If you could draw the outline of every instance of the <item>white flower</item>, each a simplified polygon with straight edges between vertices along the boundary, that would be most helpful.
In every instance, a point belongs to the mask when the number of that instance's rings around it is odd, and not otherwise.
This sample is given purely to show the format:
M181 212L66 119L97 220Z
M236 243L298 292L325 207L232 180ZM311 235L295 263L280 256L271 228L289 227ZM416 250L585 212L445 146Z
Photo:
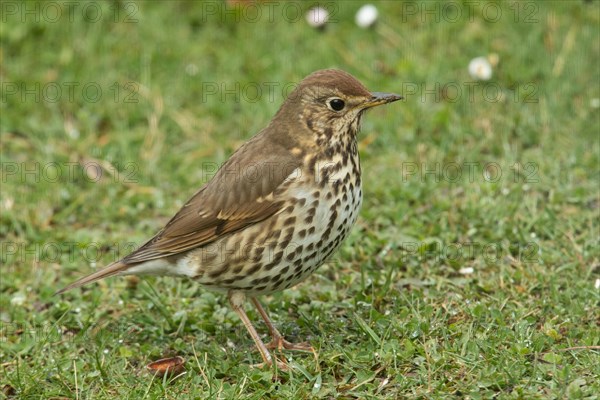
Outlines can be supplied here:
M306 15L306 19L309 25L316 28L323 27L327 22L329 18L329 12L325 8L321 7L313 7L308 11Z
M468 68L470 74L472 78L479 80L489 80L492 76L492 66L486 57L476 57L470 61Z
M368 28L374 25L378 18L378 10L374 5L370 4L366 4L359 9L356 15L355 20L357 25L362 28Z

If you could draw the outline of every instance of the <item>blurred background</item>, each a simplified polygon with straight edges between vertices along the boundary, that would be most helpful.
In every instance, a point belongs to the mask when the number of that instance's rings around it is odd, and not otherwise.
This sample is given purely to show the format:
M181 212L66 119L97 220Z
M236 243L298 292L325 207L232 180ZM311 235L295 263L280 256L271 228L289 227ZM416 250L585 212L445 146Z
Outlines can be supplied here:
M589 1L480 1L371 1L282 1L48 1L3 1L0 7L1 165L0 385L6 397L97 396L203 397L388 398L443 395L474 398L583 398L599 392L600 298L599 209L600 3ZM401 93L405 101L371 111L364 120L360 140L365 198L359 222L339 253L305 284L269 298L271 313L289 339L309 339L321 357L293 355L298 372L275 384L271 372L246 367L259 359L239 321L221 296L179 279L113 279L55 298L51 294L70 281L127 254L156 232L241 144L264 127L301 78L324 67L348 70L371 90ZM146 363L173 354L186 358L188 373L172 382L141 374Z

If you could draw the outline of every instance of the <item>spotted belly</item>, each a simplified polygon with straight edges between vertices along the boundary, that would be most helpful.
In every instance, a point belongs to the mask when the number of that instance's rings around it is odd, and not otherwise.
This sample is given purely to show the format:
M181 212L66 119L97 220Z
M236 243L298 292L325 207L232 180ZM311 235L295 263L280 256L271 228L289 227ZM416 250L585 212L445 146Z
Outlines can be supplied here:
M204 285L215 288L229 290L241 290L250 295L266 294L292 287L304 280L338 249L356 221L362 200L362 192L359 174L354 174L350 165L345 168L338 168L334 177L330 175L326 182L315 182L313 177L290 187L286 194L286 204L279 213L265 220L227 236L211 244L195 250L178 262L197 268L194 279Z

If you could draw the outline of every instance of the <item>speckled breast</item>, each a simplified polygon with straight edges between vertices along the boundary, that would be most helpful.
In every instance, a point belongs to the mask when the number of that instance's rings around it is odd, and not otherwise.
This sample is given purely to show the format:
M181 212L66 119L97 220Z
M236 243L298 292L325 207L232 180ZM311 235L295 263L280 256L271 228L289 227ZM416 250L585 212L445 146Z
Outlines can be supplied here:
M359 156L354 142L345 153L335 153L311 161L306 169L297 171L297 176L289 180L281 194L285 200L285 205L280 212L265 220L225 237L210 245L195 251L194 258L199 259L200 272L195 279L200 283L214 288L242 290L251 295L265 294L291 287L304 280L338 249L356 221L362 201L362 194Z

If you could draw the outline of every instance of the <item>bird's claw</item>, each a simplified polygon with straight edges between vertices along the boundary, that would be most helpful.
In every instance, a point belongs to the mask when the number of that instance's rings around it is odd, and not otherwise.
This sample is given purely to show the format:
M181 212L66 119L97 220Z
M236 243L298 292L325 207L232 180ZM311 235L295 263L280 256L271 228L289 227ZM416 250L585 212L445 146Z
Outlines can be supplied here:
M281 336L277 336L272 339L266 346L269 350L277 350L281 351L282 349L291 350L303 351L310 352L314 353L315 351L313 347L307 342L295 343L290 342L286 340Z

